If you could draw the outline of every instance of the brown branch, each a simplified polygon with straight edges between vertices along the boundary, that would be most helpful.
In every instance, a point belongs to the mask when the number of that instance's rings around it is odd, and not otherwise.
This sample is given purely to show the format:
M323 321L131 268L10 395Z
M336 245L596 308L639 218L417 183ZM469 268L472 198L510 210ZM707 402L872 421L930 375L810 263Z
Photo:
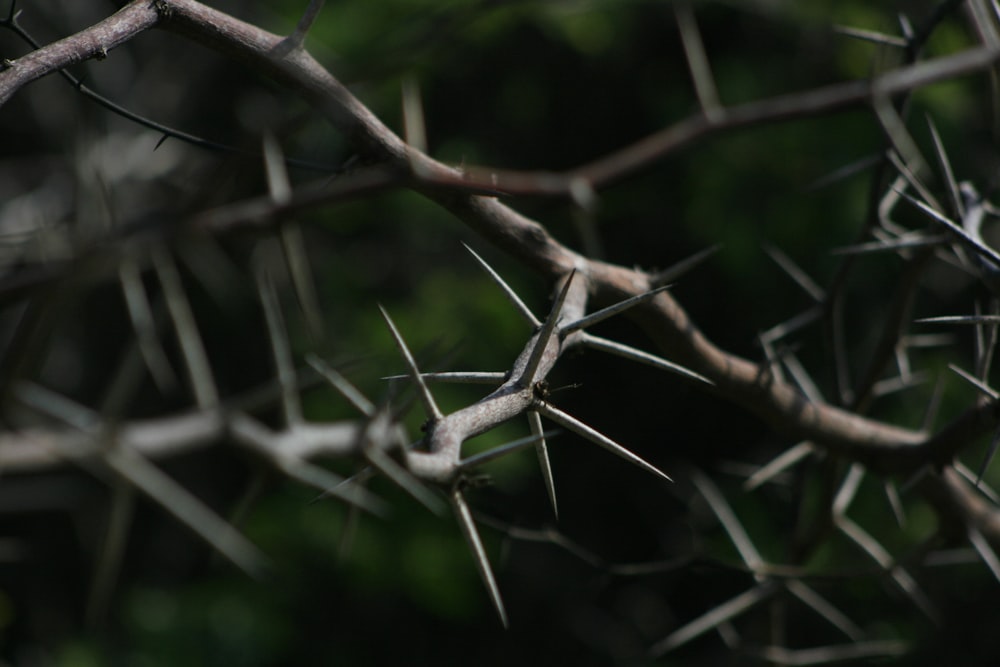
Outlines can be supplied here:
M51 73L88 59L106 57L110 51L157 24L160 16L152 2L135 1L130 3L108 18L80 32L36 50L18 59L5 62L5 68L0 73L0 107L23 86Z

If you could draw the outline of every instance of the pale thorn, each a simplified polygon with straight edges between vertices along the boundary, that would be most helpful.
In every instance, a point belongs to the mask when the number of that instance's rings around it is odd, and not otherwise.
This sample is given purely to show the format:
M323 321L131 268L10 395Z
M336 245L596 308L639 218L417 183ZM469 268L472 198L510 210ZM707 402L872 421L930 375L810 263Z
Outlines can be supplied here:
M967 316L942 316L917 319L914 323L933 323L956 324L971 324L994 323L1000 323L1000 315L971 315Z
M935 623L940 622L940 614L932 604L909 573L897 564L885 548L857 524L844 515L834 515L834 522L838 529L883 568L887 571L903 592L907 594L915 605Z
M189 302L184 291L180 275L170 251L162 246L155 246L151 252L151 258L167 304L167 308L179 343L184 364L199 408L204 409L216 407L220 401L218 390L212 375L211 366Z
M416 385L418 394L429 418L435 423L444 417L438 407L423 378L410 351L395 325L385 309L379 304L379 309L386 323L395 342L406 362L409 371L410 377Z
M508 372L430 372L421 374L425 380L461 384L484 384L497 385L506 380L508 376ZM409 375L393 375L391 376L385 376L379 379L386 380L397 380L409 378Z
M844 516L847 510L854 498L862 480L865 474L865 469L863 465L859 463L853 463L850 468L834 498L831 510L834 517Z
M807 371L793 352L789 351L780 357L783 364L788 371L795 383L809 402L816 404L820 404L824 403L823 396Z
M777 581L768 580L715 607L701 616L689 622L652 646L649 652L652 657L659 657L685 644L703 634L714 629L747 611L758 604L771 597L781 589L781 585Z
M553 335L556 331L558 322L562 313L562 309L576 273L574 268L569 274L553 305L548 317L537 335L535 344L527 361L524 369L519 379L519 383L524 387L530 387L534 385L536 378L535 376L543 355Z
M244 413L234 413L231 418L230 431L236 441L253 449L271 461L289 477L320 490L324 497L332 495L376 515L383 515L387 513L387 507L383 501L363 487L356 485L350 486L348 481L321 467L311 464L297 456L291 455L274 445L275 435L255 419Z
M518 312L531 326L536 328L541 326L541 322L538 319L516 293L491 266L468 245L463 243L465 248L482 267L496 284L500 287L505 296Z
M892 165L900 172L899 180L892 185L887 193L892 192L903 198L916 199L905 193L904 184L910 187L927 203L931 209L943 212L943 208L936 198L910 170L902 161L895 151L887 151L887 157ZM891 230L893 228L886 225L884 220L882 228Z
M289 180L283 153L279 144L271 131L266 131L263 137L263 155L265 163L266 178L271 199L279 207L284 205L292 198L292 190Z
M556 430L549 430L541 433L523 437L468 457L458 462L457 471L466 471L500 458L506 455L536 444L546 437L553 437L560 432Z
M744 482L743 487L745 491L752 491L767 482L812 454L815 448L809 441L803 441L783 452L758 470Z
M315 340L322 339L324 328L319 299L315 287L315 282L306 251L306 241L303 236L301 226L296 223L286 222L280 226L279 234L283 255L298 304L306 322L308 334Z
M810 193L823 189L843 181L850 177L869 169L882 162L884 156L880 153L874 153L857 159L833 170L817 178L804 187L803 192Z
M698 491L708 504L739 553L742 559L750 571L755 573L755 577L758 581L762 580L761 570L765 563L743 526L718 488L709 478L696 469L691 469L690 476L692 481Z
M500 620L505 629L509 627L508 619L499 590L498 586L470 510L458 486L451 493L451 501L461 530L473 555L476 567L478 571Z
M908 41L904 38L876 31L844 25L836 24L832 26L833 32L849 37L878 44L902 48L907 48L909 45Z
M309 501L309 505L324 500L333 495L341 488L357 486L364 489L363 485L370 480L376 475L376 471L373 466L367 465L350 476L345 478L331 489L322 491L319 495Z
M705 118L712 123L721 121L725 115L725 110L720 101L718 91L696 19L689 3L685 1L672 3L688 67L695 89L700 108Z
M976 376L984 378L988 376L992 363L1000 331L994 322L988 326L976 326L977 335ZM990 307L995 315L1000 304L997 300L993 299ZM977 314L981 314L977 300L976 307Z
M938 334L910 334L904 335L901 341L907 349L921 348L944 347L955 344L956 340L955 335L948 333L940 333Z
M126 252L119 261L118 274L129 317L136 335L136 342L143 361L157 387L163 395L168 395L177 385L177 380L157 330L156 319L142 280L138 262L132 254Z
M825 290L821 287L800 267L785 253L778 247L766 242L761 245L765 253L804 291L816 302L824 302L826 298Z
M607 319L632 307L649 300L661 292L667 290L672 285L664 285L596 311L573 322L560 327L560 334L565 335L585 328Z
M786 589L793 595L853 641L861 641L864 637L864 631L844 614L800 579L790 578L785 583Z
M102 420L100 415L86 407L41 386L26 382L18 382L15 386L15 394L20 401L84 433L90 434L94 440L86 453L58 447L62 456L74 460L81 468L110 484L114 482L105 479L105 467L97 465L89 453L96 453L105 466L120 477L121 483L112 488L119 490L123 484L130 489L134 487L159 504L218 552L250 575L256 577L262 573L266 562L262 554L230 525L184 488L137 452L115 441L112 436L101 434Z
M439 516L443 515L445 508L441 500L428 489L405 468L398 463L377 445L365 447L365 456L371 464L399 487L431 512Z
M978 491L995 505L1000 505L1000 495L988 485L982 482L982 479L978 480L974 472L956 459L953 463L953 467L958 474L970 484L975 486Z
M994 433L987 451L984 457L976 476L975 485L976 487L980 487L982 479L986 472L995 455L997 450L1000 445L1000 429Z
M898 193L930 217L944 225L962 240L968 246L978 254L995 263L1000 264L1000 254L971 235L967 231L950 219L922 201L916 199L902 190Z
M1000 582L1000 561L996 553L982 534L974 525L970 523L967 528L967 533L970 543L982 560L987 566L995 578Z
M541 415L559 424L609 451L619 457L661 478L671 482L674 481L668 475L616 442L568 414L544 402L538 402L535 408Z
M891 479L885 479L883 482L883 488L891 509L899 527L903 528L906 524L906 514L897 488Z
M262 576L266 568L266 559L261 552L232 526L176 481L138 453L123 447L110 447L104 451L102 458L107 465L129 483L162 507L194 532L209 545L242 570L255 578Z
M926 117L935 151L951 203L961 220L965 218L965 206L961 195L959 186L955 177L943 144L935 124L929 114Z
M30 381L21 380L15 382L13 388L15 397L25 405L35 409L44 414L52 417L79 431L91 433L100 428L103 420L101 415L94 410L63 395Z
M326 496L333 496L364 510L375 516L384 517L389 514L389 507L385 502L363 487L345 484L346 480L322 467L313 464L297 457L283 456L279 454L272 459L276 466L288 477L319 490Z
M770 340L762 334L758 334L758 342L763 350L765 355L767 372L769 373L781 383L786 383L787 379L784 369L781 363L781 357Z
M288 340L274 283L270 273L262 261L258 261L255 271L259 295L264 312L282 398L282 404L286 423L290 425L298 424L303 421L298 392L297 380Z
M927 165L917 145L898 112L885 96L880 96L873 100L873 106L876 116L883 128L892 146L886 153L886 157L910 186L935 207L940 208L940 204L921 181L918 174L927 173Z
M404 132L405 143L418 154L427 153L427 140L426 127L419 85L414 76L404 76L401 89ZM411 166L419 176L420 163L415 159L411 159Z
M715 385L711 380L691 370L652 354L629 346L584 332L581 339L582 344L595 349L613 354L628 359L649 365L653 367L680 375L684 377L711 385Z
M863 243L836 248L831 251L831 255L849 255L901 250L931 246L941 245L947 242L948 238L942 235L933 235L929 236L921 232L889 239Z
M804 311L767 330L760 334L761 339L770 343L776 342L794 332L802 329L816 321L820 320L823 316L825 308L822 304L816 304Z
M924 413L924 419L920 430L924 433L930 433L934 424L941 406L944 394L944 377L940 374L938 377Z
M554 479L545 436L542 426L540 417L538 412L530 409L527 414L530 429L534 436L538 439L535 445L540 467L554 516L558 520L559 516L557 498L554 483Z
M654 287L663 286L674 282L681 277L701 264L716 253L720 249L720 245L716 244L702 250L664 269L651 274L649 280L649 284Z
M957 366L953 363L949 363L948 368L975 387L979 391L995 401L1000 399L1000 394L983 381Z
M306 356L306 362L323 377L346 399L365 416L372 417L376 411L375 405L368 399L351 383L345 377L316 355L311 353Z

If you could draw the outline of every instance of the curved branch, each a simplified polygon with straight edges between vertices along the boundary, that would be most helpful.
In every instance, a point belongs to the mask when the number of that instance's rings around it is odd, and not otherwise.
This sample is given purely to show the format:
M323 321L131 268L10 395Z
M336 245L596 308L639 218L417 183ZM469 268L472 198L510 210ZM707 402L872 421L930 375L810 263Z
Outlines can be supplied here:
M82 61L94 58L104 58L113 49L156 25L161 17L153 2L133 1L106 19L80 32L36 50L18 59L5 62L5 69L0 72L0 107L4 104L22 87L46 75Z
M283 49L284 39L192 0L161 0L155 3L134 1L108 19L84 31L19 59L8 71L0 73L0 104L22 85L56 69L102 53L156 24L250 64L257 71L271 76L307 101L347 136L365 160L392 174L405 173L416 179L410 187L437 202L490 241L536 271L554 280L575 268L588 277L588 288L598 306L649 291L650 281L645 273L588 259L560 244L539 224L493 198L470 194L446 184L471 183L467 175L411 148L302 48ZM935 437L869 419L829 405L809 402L790 385L773 376L767 368L721 350L699 331L678 302L665 292L630 313L665 353L714 382L717 394L755 412L774 426L837 452L887 470L912 469L929 459L939 460L996 421L994 410L975 408ZM570 178L605 184L716 131L823 113L982 69L997 61L1000 50L984 47L891 71L870 81L853 82L753 103L722 111L717 122L695 115L601 161L582 168ZM486 186L507 190L499 178ZM387 185L375 177L373 187Z

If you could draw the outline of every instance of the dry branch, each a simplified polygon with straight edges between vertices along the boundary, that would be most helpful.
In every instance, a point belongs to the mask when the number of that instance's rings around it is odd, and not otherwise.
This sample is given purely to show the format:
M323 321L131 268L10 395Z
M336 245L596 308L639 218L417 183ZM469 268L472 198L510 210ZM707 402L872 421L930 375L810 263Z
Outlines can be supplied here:
M550 402L543 381L567 350L589 346L676 373L691 385L753 413L798 444L748 480L753 489L804 459L825 456L830 482L829 524L859 545L930 616L932 608L908 573L894 563L889 551L845 515L864 472L922 474L920 488L942 516L957 517L976 550L995 571L1000 540L1000 512L954 471L955 456L1000 424L1000 404L992 393L935 432L890 424L866 415L886 368L896 359L902 384L912 379L904 347L915 295L932 259L945 256L990 287L998 255L978 234L986 204L955 178L935 127L930 128L952 211L946 211L920 179L928 167L908 129L900 100L921 87L994 68L1000 57L995 31L982 30L983 45L938 58L912 62L865 80L846 82L729 107L721 104L691 7L681 4L677 16L702 110L617 151L564 173L450 167L423 153L423 117L414 87L404 96L409 143L396 134L302 47L304 38L322 3L312 2L292 37L278 36L192 0L136 0L100 23L6 63L0 74L0 106L30 82L87 59L105 57L109 51L156 26L241 61L308 103L348 140L360 165L333 181L292 188L279 145L271 136L264 142L270 194L201 211L165 226L164 235L221 234L242 227L277 227L297 212L403 187L433 200L485 239L558 287L551 312L541 322L492 268L474 254L533 330L513 365L501 373L421 373L402 332L382 310L428 419L423 439L408 443L393 415L378 408L331 368L315 358L310 362L365 415L363 420L326 424L309 424L302 420L296 376L273 284L262 276L260 290L276 360L287 425L273 431L221 398L171 254L162 245L135 243L152 257L198 407L189 414L113 425L115 449L107 450L105 430L37 425L0 433L0 469L31 471L82 461L100 461L164 504L176 490L149 459L229 440L252 450L288 476L375 512L383 507L356 479L344 480L309 462L319 456L357 456L433 510L441 503L432 488L448 496L498 615L508 623L499 588L463 490L473 466L534 444L554 511L557 497L540 417L545 417L649 472L670 480L661 470ZM583 205L596 193L715 135L754 126L828 114L854 107L870 107L892 146L883 165L896 170L895 182L874 205L865 237L846 250L842 272L827 290L814 283L779 250L771 253L819 304L760 336L771 359L758 363L724 351L701 331L663 284L668 278L586 256L557 241L542 224L516 211L501 200L506 195L558 196ZM793 331L825 318L835 335L843 281L855 253L874 251L898 253L907 260L878 342L850 399L827 404L793 357L787 363L800 384L785 380L772 345ZM794 577L787 585L765 575L766 565L719 489L699 472L693 479L759 583L671 633L652 647L654 656L676 648L788 590L853 638L860 634L855 624ZM137 268L122 261L118 269L147 363L153 370L162 356ZM438 406L427 380L459 379L491 382L497 387L484 398L446 415ZM526 414L534 437L472 457L462 455L466 440ZM660 355L592 336L583 329L622 312L640 326ZM790 663L839 655L896 654L900 646L872 642L852 652L836 647L797 652L775 646L762 652L772 660ZM295 286L314 323L319 321L301 239L285 236ZM896 203L905 198L937 224L933 235L897 227L890 218ZM248 546L238 542L216 547L250 571L260 565ZM904 27L903 39L862 30L850 33L912 51L919 40ZM201 519L195 529L207 536L222 524L185 495L182 504ZM985 376L997 336L979 336L976 374ZM846 481L834 499L835 466L841 459L852 463ZM106 245L134 240L120 230ZM992 322L978 313L952 321ZM980 5L976 25L992 26ZM893 484L886 484L894 508L900 505ZM838 360L843 395L847 376ZM158 381L168 384L170 373L161 370Z

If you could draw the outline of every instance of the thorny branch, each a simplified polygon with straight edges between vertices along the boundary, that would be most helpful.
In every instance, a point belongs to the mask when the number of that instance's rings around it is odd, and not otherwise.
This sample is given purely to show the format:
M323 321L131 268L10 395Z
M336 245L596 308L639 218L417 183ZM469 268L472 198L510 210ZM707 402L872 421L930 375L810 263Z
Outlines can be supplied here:
M974 542L978 549L1000 546L1000 512L953 468L956 455L1000 423L997 400L981 400L938 431L905 428L868 417L863 413L886 364L901 356L913 293L932 256L944 256L993 286L996 253L983 242L967 209L977 202L963 201L943 154L937 156L948 181L950 210L945 210L921 185L920 162L888 102L929 84L991 69L1000 61L1000 45L984 30L983 44L951 55L915 61L872 77L729 107L719 103L691 10L685 4L679 17L703 109L627 147L564 173L507 171L479 167L457 168L438 162L394 133L303 48L303 38L320 5L314 2L293 37L283 38L191 0L134 1L101 23L8 62L0 73L0 106L30 82L84 60L105 57L109 51L157 26L247 63L307 101L348 139L362 166L334 180L204 210L178 222L172 232L219 233L244 226L277 226L296 212L393 188L409 188L435 201L496 246L560 287L554 306L545 320L536 319L491 268L490 273L536 330L495 390L483 399L446 415L440 410L400 331L384 312L428 418L425 436L415 444L330 368L313 365L364 414L364 419L334 424L306 424L287 410L285 428L272 432L244 410L219 401L191 324L172 311L179 338L192 344L188 364L194 386L202 389L197 412L120 424L110 434L74 420L75 408L52 410L57 401L25 383L10 383L3 391L66 425L34 427L0 433L0 463L6 471L38 469L92 458L111 465L115 451L153 458L230 438L267 458L291 477L376 513L383 508L356 480L343 480L308 461L322 455L358 455L429 507L438 502L425 486L443 489L470 544L497 611L506 623L506 613L462 489L474 461L462 457L463 442L521 414L529 417L534 436L510 447L536 446L555 503L539 417L556 422L646 470L665 477L659 469L552 404L542 390L546 376L565 352L577 346L599 349L678 374L687 381L753 413L800 443L769 475L821 452L854 464L830 509L832 524L880 564L921 608L927 604L904 570L895 567L884 550L845 516L862 473L920 475L919 486L942 515L953 516L987 540ZM799 385L786 381L775 358L760 364L721 350L703 333L653 274L588 258L560 243L539 223L502 202L503 195L559 196L578 202L709 137L752 126L826 114L853 107L871 107L890 137L889 158L901 176L880 202L875 245L857 251L897 252L909 263L870 367L848 404L827 403L799 388L809 380L799 373ZM604 305L629 305L627 315L640 325L662 356L600 339L584 331ZM763 582L667 637L652 650L659 654L769 598L779 587L766 577ZM763 570L753 546L713 485L695 481L754 572ZM897 227L889 217L896 203L906 199L934 219L933 237ZM296 381L285 352L279 352L280 326L271 333L285 396L294 394ZM255 555L215 542L215 547L238 562L257 561ZM910 47L927 37L923 35L885 41ZM837 290L816 296L828 306L838 298ZM145 247L155 265L163 250ZM169 307L185 305L166 294ZM170 278L160 277L165 294Z

